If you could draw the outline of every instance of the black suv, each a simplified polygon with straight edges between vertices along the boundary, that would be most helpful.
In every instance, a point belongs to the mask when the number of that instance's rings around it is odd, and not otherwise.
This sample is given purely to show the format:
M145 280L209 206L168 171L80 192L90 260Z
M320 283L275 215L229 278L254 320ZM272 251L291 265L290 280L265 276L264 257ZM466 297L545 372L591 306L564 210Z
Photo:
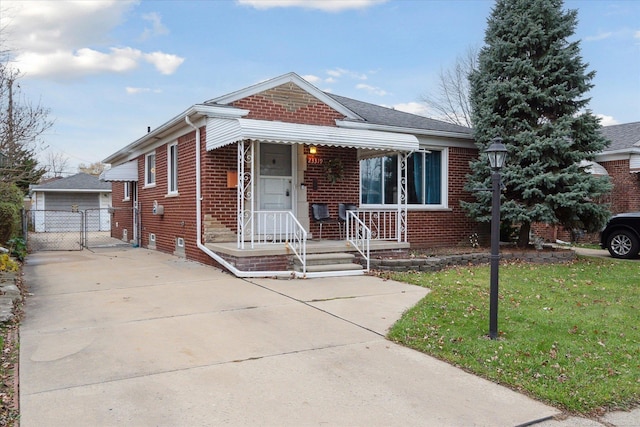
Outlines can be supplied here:
M630 213L624 213L613 216L608 222L601 234L600 242L600 246L607 249L612 257L619 258L629 259L637 257L640 251L640 212L634 212Z

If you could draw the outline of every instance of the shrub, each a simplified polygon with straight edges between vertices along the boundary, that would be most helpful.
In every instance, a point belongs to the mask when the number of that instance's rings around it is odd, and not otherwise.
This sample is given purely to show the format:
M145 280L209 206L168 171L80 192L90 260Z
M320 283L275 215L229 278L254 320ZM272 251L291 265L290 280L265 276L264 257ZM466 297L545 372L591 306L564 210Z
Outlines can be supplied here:
M6 242L19 233L20 224L20 218L19 207L13 204L4 202L0 202L0 243Z
M21 206L23 202L23 194L21 190L13 183L4 182L0 181L0 200L3 202L10 203L19 206Z
M26 242L23 238L19 237L14 237L7 242L10 247L10 253L14 256L20 261L24 261L26 257L27 253L27 246Z
M20 211L23 201L23 195L20 189L15 184L3 182L0 182L0 243L6 242L13 237L17 237L19 234L21 221L20 220Z
M8 254L0 254L0 271L11 271L9 272L17 271L19 267L19 265L17 262L10 258Z

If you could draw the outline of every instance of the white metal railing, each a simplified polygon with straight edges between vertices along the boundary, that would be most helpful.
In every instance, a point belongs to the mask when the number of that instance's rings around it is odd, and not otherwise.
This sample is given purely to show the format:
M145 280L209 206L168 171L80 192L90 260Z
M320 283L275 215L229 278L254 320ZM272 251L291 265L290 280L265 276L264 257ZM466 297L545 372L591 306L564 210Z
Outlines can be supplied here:
M253 249L255 244L274 244L283 243L298 259L302 263L303 274L306 274L306 252L307 232L295 217L291 211L253 211L253 232L251 234L251 246Z
M345 229L346 227L346 239L354 248L358 250L365 260L366 264L366 271L369 271L370 267L370 242L372 234L371 229L367 227L363 221L358 216L358 212L349 210L346 213Z
M401 242L403 240L402 235L401 214L396 210L360 210L357 212L360 219L371 231L371 239L376 240L388 240Z

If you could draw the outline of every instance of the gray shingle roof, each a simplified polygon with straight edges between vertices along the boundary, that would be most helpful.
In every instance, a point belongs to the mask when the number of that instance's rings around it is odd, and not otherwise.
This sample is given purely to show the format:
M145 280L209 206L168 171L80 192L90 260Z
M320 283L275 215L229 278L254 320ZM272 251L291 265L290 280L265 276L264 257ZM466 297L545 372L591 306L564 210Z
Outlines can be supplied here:
M329 96L349 109L364 119L367 123L380 125L393 126L433 131L461 133L471 135L473 129L429 118L384 107L325 92Z
M31 191L48 191L52 190L56 191L69 190L86 190L90 192L98 191L111 192L111 183L100 181L98 177L83 173L79 173L65 178L55 180L41 185L32 186Z
M640 122L634 122L630 123L602 127L600 131L602 135L611 141L611 145L604 151L611 151L622 150L640 146Z

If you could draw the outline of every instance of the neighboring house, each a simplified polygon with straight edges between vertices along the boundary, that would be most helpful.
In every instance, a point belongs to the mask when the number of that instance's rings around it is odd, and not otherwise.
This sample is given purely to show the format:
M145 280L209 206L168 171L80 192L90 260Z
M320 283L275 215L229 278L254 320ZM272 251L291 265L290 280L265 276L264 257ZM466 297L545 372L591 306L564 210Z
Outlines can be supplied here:
M221 266L240 276L265 276L289 271L292 262L299 262L305 275L308 254L329 250L327 245L334 240L339 251L356 252L365 266L369 252L407 251L409 247L453 245L466 241L477 228L460 207L459 200L472 198L463 189L470 160L477 156L471 129L323 92L293 72L191 107L105 159L113 167L101 175L101 179L113 182L113 202L112 235L126 239L136 236L141 246L173 253L202 262ZM339 217L339 203L355 204L358 210L347 213L349 232L344 232L346 224L324 224L319 242L321 224L313 219L311 206L325 202L334 221ZM138 219L134 221L125 208L138 208Z
M30 186L31 208L34 231L39 232L67 232L80 230L80 217L77 213L89 210L96 214L90 216L91 220L86 224L86 231L109 231L111 227L110 216L108 209L111 205L111 183L100 181L97 177L83 173L63 178L56 179L37 185Z
M612 144L596 156L596 162L605 169L613 184L613 189L610 197L611 209L613 214L624 212L640 211L640 122L629 123L602 127L601 132Z
M601 134L610 141L610 145L603 151L595 156L595 162L583 162L584 165L588 165L587 171L595 175L608 175L613 185L612 192L601 201L611 204L611 214L640 211L640 122L634 122L625 124L606 126L600 129ZM542 224L537 224L535 228L535 234L547 241L554 241L558 239L569 242L573 236L561 227ZM584 236L588 240L598 241L599 237L595 234Z

